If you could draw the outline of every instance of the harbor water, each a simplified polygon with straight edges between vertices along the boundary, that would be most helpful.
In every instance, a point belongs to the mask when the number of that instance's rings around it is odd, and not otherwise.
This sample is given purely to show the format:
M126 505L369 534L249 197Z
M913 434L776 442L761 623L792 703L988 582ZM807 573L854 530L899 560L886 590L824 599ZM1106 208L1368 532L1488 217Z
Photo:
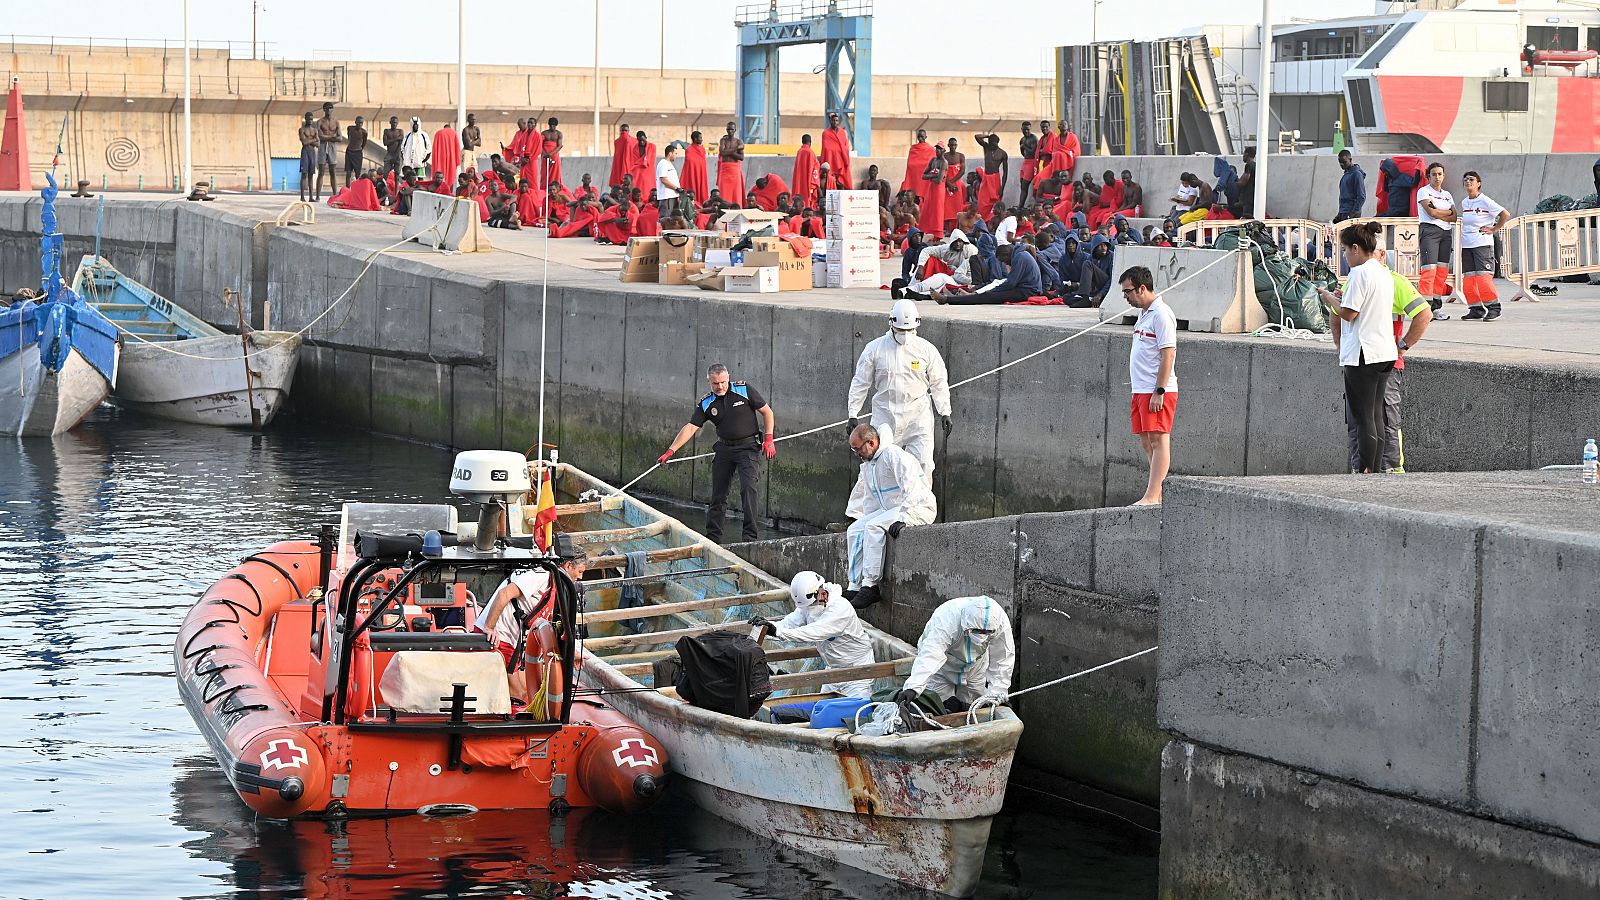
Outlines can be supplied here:
M234 897L558 896L637 898L864 898L921 896L870 875L825 864L722 822L673 793L646 815L627 818L577 811L562 819L526 812L294 823L255 819L235 796L177 698L171 663L172 637L195 598L243 556L274 540L309 536L348 500L445 502L450 455L436 448L347 431L314 430L286 422L262 435L169 424L103 408L83 427L59 438L0 441L0 566L6 621L0 632L0 768L7 839L0 853L0 897ZM1016 799L994 822L980 898L1130 898L1156 895L1158 841L1152 833L1099 811Z

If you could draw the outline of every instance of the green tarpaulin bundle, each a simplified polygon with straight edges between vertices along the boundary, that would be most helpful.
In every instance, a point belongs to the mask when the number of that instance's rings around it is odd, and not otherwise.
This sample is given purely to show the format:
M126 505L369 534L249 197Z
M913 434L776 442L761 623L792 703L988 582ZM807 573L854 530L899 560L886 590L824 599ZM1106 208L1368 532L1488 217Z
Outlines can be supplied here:
M1211 245L1213 249L1230 250L1246 247L1251 251L1256 297L1272 322L1325 334L1330 328L1315 290L1319 286L1331 289L1337 286L1337 276L1323 262L1293 258L1279 250L1272 241L1265 227L1260 222L1248 222L1240 226L1219 232Z

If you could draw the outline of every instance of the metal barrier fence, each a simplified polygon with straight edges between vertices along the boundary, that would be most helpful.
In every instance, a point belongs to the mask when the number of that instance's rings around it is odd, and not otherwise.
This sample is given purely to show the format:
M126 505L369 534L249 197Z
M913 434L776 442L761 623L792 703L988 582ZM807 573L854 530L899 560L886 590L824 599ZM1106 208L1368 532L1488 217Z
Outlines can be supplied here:
M1600 208L1550 213L1529 214L1508 219L1496 245L1498 276L1516 283L1525 298L1533 281L1600 272ZM1387 251L1389 267L1415 282L1420 277L1420 224L1414 216L1349 219L1336 224L1299 219L1259 220L1280 250L1295 256L1322 259L1338 270L1337 230L1350 223L1375 222L1384 228L1377 245ZM1180 227L1177 238L1207 247L1220 232L1244 224L1237 220L1203 220ZM1449 279L1453 291L1459 293L1463 269L1460 225L1456 225Z
M1525 295L1533 281L1540 279L1600 272L1600 210L1587 209L1520 216L1509 220L1502 233L1505 250L1502 272L1517 283Z

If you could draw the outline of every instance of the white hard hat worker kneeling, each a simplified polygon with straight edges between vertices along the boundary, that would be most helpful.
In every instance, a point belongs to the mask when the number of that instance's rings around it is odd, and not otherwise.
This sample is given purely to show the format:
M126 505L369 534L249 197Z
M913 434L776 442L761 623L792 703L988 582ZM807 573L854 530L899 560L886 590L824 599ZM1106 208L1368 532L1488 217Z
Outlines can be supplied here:
M814 644L826 668L834 669L872 664L875 660L870 639L850 602L844 599L839 585L826 582L818 573L803 570L790 581L790 594L795 610L775 624L758 615L749 622L754 626L767 625L773 637L785 641ZM869 698L872 693L872 680L862 680L825 684L821 690L836 692L848 697Z
M946 713L965 710L981 697L1003 703L1009 691L1015 659L1015 650L1007 613L997 602L986 596L951 599L935 609L919 640L912 670L896 700L902 702L926 701L937 698Z

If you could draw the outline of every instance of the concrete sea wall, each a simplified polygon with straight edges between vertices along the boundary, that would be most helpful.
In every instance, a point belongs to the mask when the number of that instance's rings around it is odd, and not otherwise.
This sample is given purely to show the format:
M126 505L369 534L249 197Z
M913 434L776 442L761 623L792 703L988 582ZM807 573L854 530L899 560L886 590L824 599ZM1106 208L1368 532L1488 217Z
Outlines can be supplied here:
M450 446L529 447L537 436L540 289L527 258L504 252L470 260L405 249L369 260L392 236L378 226L325 212L326 225L278 228L241 202L205 204L116 199L105 205L103 244L112 262L193 311L228 328L236 321L222 290L239 289L258 326L269 302L273 328L309 328L292 413ZM567 270L548 291L547 436L570 459L609 481L626 482L649 467L703 391L704 365L722 360L771 399L783 433L842 420L854 358L885 326L882 312L857 312L840 303L755 299L616 283L608 273ZM1108 326L953 393L955 431L938 449L937 489L944 521L1120 505L1143 492L1143 456L1126 424L1128 331ZM1181 422L1174 453L1174 474L1225 476L1338 472L1346 467L1340 393L1331 347L1190 333L1180 349ZM1567 462L1585 438L1600 430L1599 374L1531 361L1500 364L1413 357L1405 394L1407 465L1420 470L1491 470ZM760 515L817 526L839 519L856 467L844 451L842 427L786 442L765 470ZM1068 326L1000 319L929 318L920 332L942 350L953 378L972 376L1069 336ZM13 286L37 281L37 199L0 196L0 277ZM650 476L649 490L703 502L710 488L709 462L669 466ZM70 260L92 248L97 200L60 201ZM689 450L705 452L711 442L700 438Z
M1598 495L1569 471L1416 475L1375 481L1353 477L1177 480L1167 490L1162 534L1158 722L1180 740L1165 755L1163 883L1170 896L1324 896L1327 883L1344 883L1344 863L1372 853L1357 866L1379 885L1407 864L1383 845L1405 846L1409 861L1439 853L1404 881L1426 884L1432 867L1459 861L1452 884L1477 871L1494 883L1526 867L1560 889L1479 896L1592 896L1600 881L1600 764L1594 751L1600 712L1591 662L1600 646L1600 534L1593 524ZM1231 828L1266 833L1291 827L1345 835L1344 847L1285 833L1274 856ZM1380 835L1361 823L1360 809L1378 811L1390 833ZM1450 896L1437 887L1395 895ZM1326 791L1313 788L1324 776L1342 784ZM1295 858L1292 845L1303 842L1309 855Z

